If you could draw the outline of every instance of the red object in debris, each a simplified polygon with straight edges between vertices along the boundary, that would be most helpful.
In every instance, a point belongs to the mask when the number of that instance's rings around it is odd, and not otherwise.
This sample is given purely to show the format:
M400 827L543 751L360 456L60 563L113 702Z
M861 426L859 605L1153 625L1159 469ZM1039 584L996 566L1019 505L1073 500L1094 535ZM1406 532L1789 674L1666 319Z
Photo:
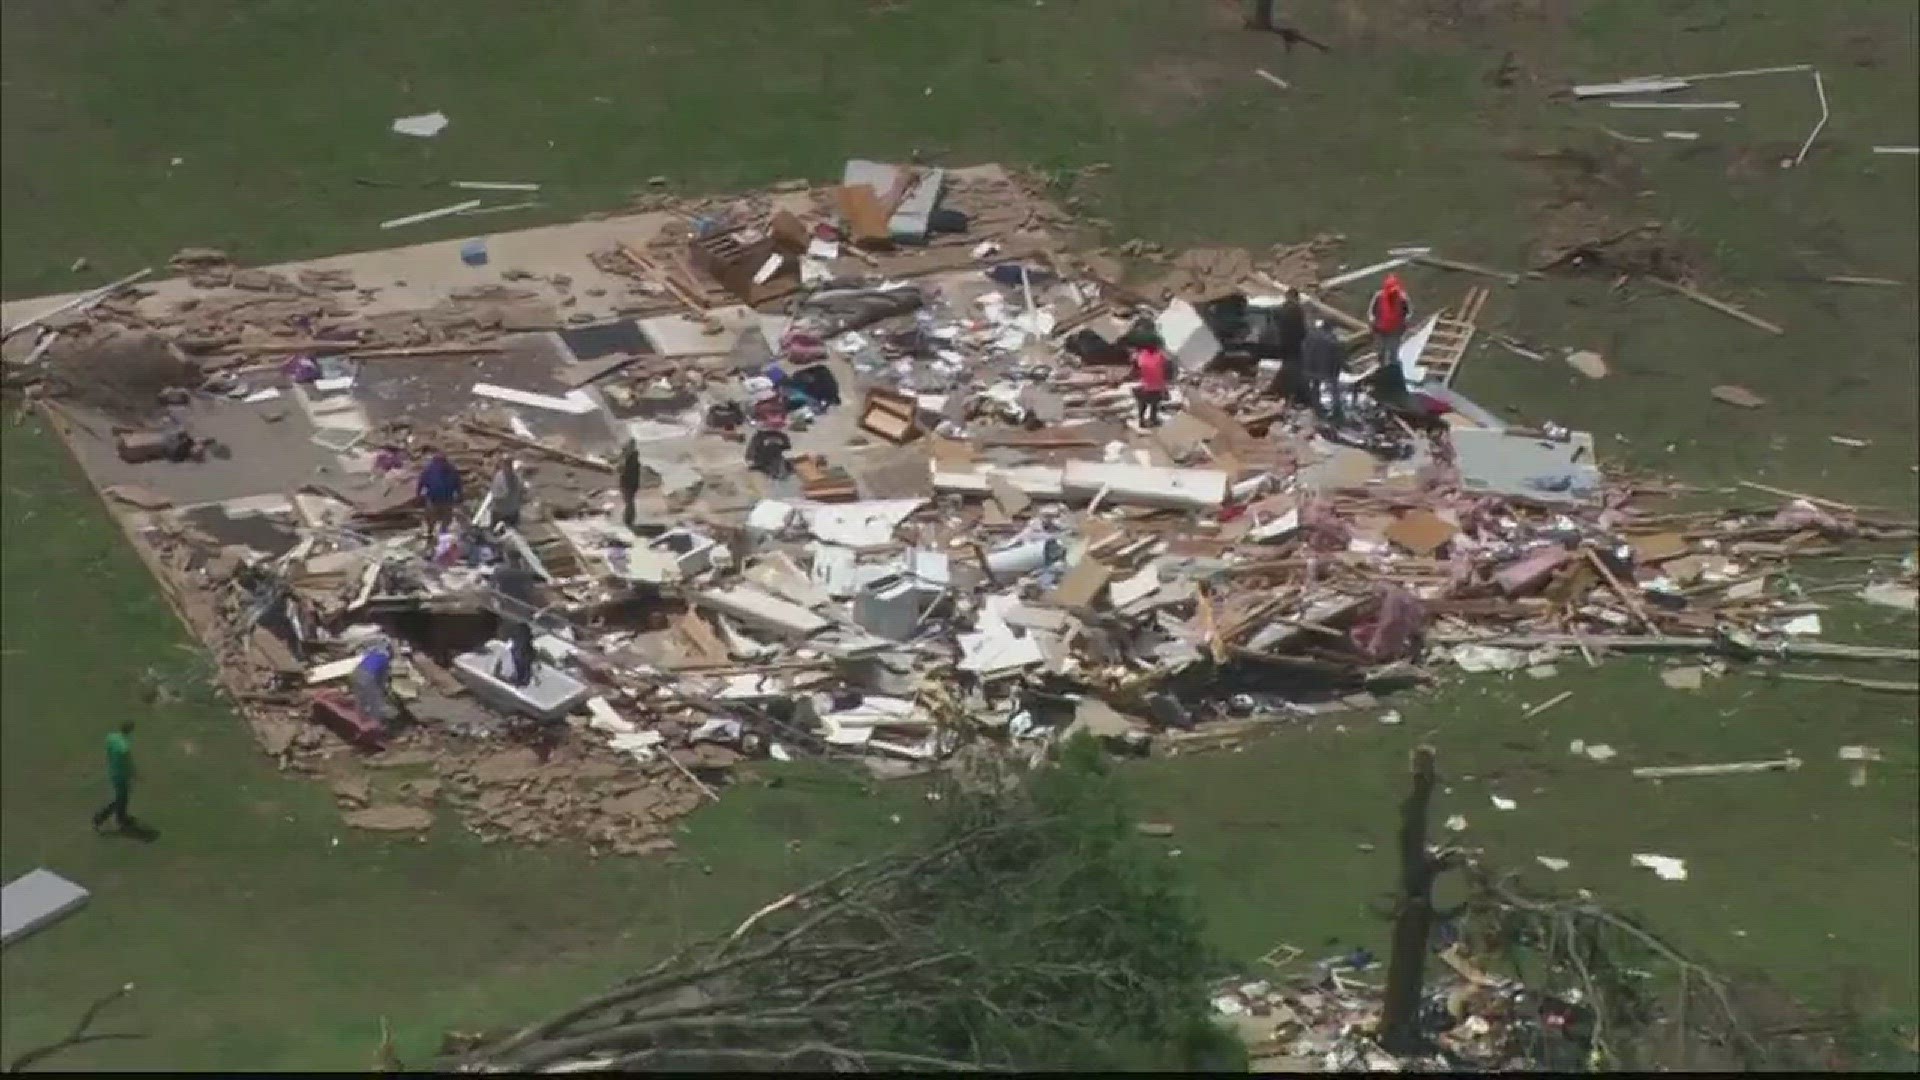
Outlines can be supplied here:
M384 745L386 734L384 726L358 709L349 695L328 691L318 691L311 695L311 718L349 743L363 749L378 750Z
M1230 522L1245 515L1247 508L1247 504L1229 504L1221 508L1217 515L1217 520L1222 523Z

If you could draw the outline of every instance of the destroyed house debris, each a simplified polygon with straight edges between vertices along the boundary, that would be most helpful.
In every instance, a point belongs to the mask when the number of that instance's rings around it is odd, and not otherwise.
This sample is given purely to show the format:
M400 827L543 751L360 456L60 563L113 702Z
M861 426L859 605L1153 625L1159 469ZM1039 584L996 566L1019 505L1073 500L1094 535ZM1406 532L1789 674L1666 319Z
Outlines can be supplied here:
M1384 366L1320 276L1337 236L1261 253L1219 249L1173 257L1162 284L1129 290L1105 253L1072 254L1061 215L1000 169L932 169L850 162L841 185L681 203L676 211L587 223L593 250L565 274L500 269L498 283L450 288L408 307L346 267L240 270L218 251L182 251L177 281L89 294L9 341L8 381L25 383L114 505L271 755L337 781L379 764L371 789L335 787L359 827L413 831L446 807L488 839L578 839L603 852L666 851L676 819L721 794L741 761L822 756L861 762L883 777L920 773L970 745L1037 758L1051 741L1083 731L1121 753L1182 752L1372 700L1448 668L1503 671L1634 649L1708 654L1707 664L1873 654L1816 641L1820 604L1792 590L1790 568L1863 541L1913 538L1913 525L1789 491L1718 510L1662 510L1663 484L1608 472L1589 433L1505 424L1457 389L1474 327L1493 323L1483 287L1422 301L1433 314ZM1310 402L1295 392L1274 333L1286 285L1303 288L1309 316L1332 318L1354 360ZM1173 362L1161 424L1141 426L1132 353L1157 338ZM461 480L422 504L429 450ZM1420 265L1426 250L1365 268ZM362 659L390 647L385 675ZM1887 587L1911 588L1912 560Z

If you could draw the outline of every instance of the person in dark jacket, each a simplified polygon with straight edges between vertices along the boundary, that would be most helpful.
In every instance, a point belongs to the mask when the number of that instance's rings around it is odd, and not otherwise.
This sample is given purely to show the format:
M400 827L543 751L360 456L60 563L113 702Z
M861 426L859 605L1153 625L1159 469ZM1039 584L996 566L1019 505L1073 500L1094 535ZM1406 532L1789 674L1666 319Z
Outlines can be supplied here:
M1323 402L1330 401L1331 417L1337 420L1344 414L1340 400L1338 378L1345 365L1345 348L1334 334L1331 321L1322 319L1306 335L1302 344L1302 362L1312 405L1317 413L1322 412Z
M1442 400L1410 389L1406 381L1404 370L1398 362L1382 364L1360 381L1360 387L1371 395L1387 411L1403 420L1414 430L1430 436L1447 432L1447 425L1443 417L1452 408Z
M419 476L417 484L417 494L424 504L427 539L431 545L440 529L451 523L454 513L462 497L462 482L458 470L445 455L437 450L428 450L428 459Z
M1281 366L1279 374L1269 392L1282 394L1285 398L1298 404L1310 403L1301 359L1303 343L1307 333L1307 320L1299 291L1295 288L1288 288L1284 303L1275 311L1274 322L1277 333L1276 354Z
M630 530L635 524L635 501L641 482L641 466L637 443L629 438L624 444L618 464L618 483L622 504L622 522Z

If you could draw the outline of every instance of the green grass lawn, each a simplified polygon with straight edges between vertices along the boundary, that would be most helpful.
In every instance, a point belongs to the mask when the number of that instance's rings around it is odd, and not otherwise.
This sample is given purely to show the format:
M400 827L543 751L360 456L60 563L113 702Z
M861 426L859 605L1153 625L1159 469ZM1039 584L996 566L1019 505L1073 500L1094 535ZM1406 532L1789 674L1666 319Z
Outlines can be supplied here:
M1522 153L1572 147L1607 164L1581 191L1617 220L1660 219L1690 252L1702 287L1788 329L1778 338L1678 298L1589 278L1498 288L1481 322L1543 345L1601 350L1614 373L1598 383L1492 349L1472 353L1459 385L1484 404L1595 431L1606 456L1706 484L1745 479L1915 511L1916 291L1822 285L1826 273L1920 277L1920 167L1867 149L1916 139L1916 11L1912 4L1617 0L1283 3L1288 18L1337 49L1327 57L1236 30L1241 5L1181 0L624 3L27 2L0 8L0 287L12 297L94 285L200 244L254 264L456 235L457 223L381 233L378 220L455 201L448 179L539 180L547 209L486 221L505 229L616 207L655 174L690 192L837 174L844 157L928 155L1061 169L1102 161L1113 169L1073 189L1124 238L1263 246L1341 231L1356 266L1403 242L1494 266L1522 264L1553 185ZM675 864L481 847L449 827L422 844L350 834L320 786L278 777L203 683L204 668L58 445L27 426L5 432L2 872L46 865L96 890L90 909L0 957L6 1051L49 1038L108 987L139 983L118 1024L154 1037L75 1053L73 1066L363 1067L386 1014L415 1058L442 1029L528 1016L583 992L684 934L737 917L789 882L885 838L910 796L808 771L695 816ZM1145 812L1166 820L1217 941L1236 955L1383 937L1365 906L1389 884L1392 807L1414 741L1433 740L1470 840L1532 874L1537 853L1573 862L1556 880L1616 898L1728 968L1761 970L1826 1002L1846 996L1912 1024L1920 982L1914 700L1734 676L1693 695L1669 690L1640 662L1589 672L1575 660L1553 681L1479 679L1399 706L1399 727L1358 716L1215 754L1133 767ZM1559 83L1800 63L1821 67L1834 115L1804 166L1781 170L1818 114L1804 76L1710 82L1687 96L1742 100L1738 112L1635 113L1547 99ZM104 798L100 738L124 715L140 716L138 810L164 832L153 846L92 838L83 819ZM1624 776L1625 764L1773 758L1791 749L1809 762L1799 773L1648 784ZM1914 640L1912 619L1843 610L1826 620L1836 640ZM1833 757L1844 743L1878 745L1891 759L1856 790ZM1448 303L1470 281L1420 269L1408 275L1417 303ZM391 135L391 118L439 108L453 124L433 141ZM1692 879L1668 884L1627 866L1634 851L1685 857ZM146 669L194 689L164 709L141 704ZM1752 387L1770 406L1737 411L1706 396L1723 381ZM1612 743L1623 757L1603 768L1566 752L1572 738ZM1598 126L1634 135L1696 129L1697 142L1617 143ZM1508 89L1486 79L1510 48L1524 79ZM1565 688L1575 696L1531 721L1519 712ZM1863 451L1832 444L1833 433L1873 440ZM1288 92L1253 77L1255 66L1283 75Z

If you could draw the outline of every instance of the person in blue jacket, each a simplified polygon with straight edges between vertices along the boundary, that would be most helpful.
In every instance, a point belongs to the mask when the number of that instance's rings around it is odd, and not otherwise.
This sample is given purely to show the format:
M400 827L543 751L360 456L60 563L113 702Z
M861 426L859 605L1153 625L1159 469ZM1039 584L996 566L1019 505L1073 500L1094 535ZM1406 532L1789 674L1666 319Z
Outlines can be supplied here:
M392 657L392 646L384 640L379 640L363 655L352 676L352 687L355 704L362 713L383 725L388 724L391 713L390 701L388 696Z
M428 460L419 474L416 493L423 503L427 539L430 545L440 529L451 523L454 512L462 498L462 481L458 470L445 455L437 450L430 450Z

